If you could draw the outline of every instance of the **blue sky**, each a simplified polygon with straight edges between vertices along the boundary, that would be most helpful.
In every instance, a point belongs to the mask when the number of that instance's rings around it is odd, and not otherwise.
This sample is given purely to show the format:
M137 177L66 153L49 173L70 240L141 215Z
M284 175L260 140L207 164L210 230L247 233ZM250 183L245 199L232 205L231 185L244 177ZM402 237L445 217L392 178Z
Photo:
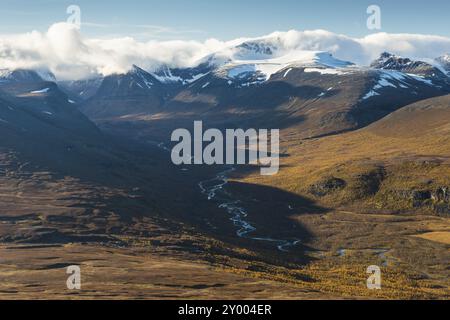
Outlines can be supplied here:
M356 37L364 36L373 32L366 28L366 10L369 5L376 4L382 8L382 31L392 33L415 33L440 35L450 37L450 25L449 20L450 0L430 0L426 1L408 0L317 0L313 1L285 0L272 1L264 0L128 0L124 1L102 0L0 0L0 33L21 33L33 30L46 31L50 25L67 19L66 8L71 4L79 5L82 12L82 33L88 36L105 38L123 36L132 36L140 40L190 39L195 40L202 40L213 37L223 40L233 39L239 37L254 37L270 33L274 31L323 29Z

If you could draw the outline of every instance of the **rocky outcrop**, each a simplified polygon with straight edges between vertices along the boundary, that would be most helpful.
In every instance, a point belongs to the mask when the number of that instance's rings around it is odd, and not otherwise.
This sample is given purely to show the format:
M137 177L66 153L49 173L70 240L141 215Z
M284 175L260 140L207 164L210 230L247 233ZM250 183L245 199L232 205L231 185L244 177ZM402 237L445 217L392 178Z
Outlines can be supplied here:
M343 180L339 178L332 177L328 177L310 186L309 191L312 195L319 197L323 197L327 195L331 194L337 191L341 190L346 187L347 183Z
M362 198L375 195L380 189L381 185L384 180L386 176L386 172L384 167L378 167L368 172L361 174L357 176L354 188L354 196L357 198Z
M420 208L429 207L433 209L436 213L446 215L450 214L450 187L445 186L443 187L439 187L433 190L398 190L394 191L394 195L399 198L405 200L410 200L412 208Z
M440 187L433 193L432 194L432 200L436 202L445 202L449 203L450 201L450 188L448 187Z

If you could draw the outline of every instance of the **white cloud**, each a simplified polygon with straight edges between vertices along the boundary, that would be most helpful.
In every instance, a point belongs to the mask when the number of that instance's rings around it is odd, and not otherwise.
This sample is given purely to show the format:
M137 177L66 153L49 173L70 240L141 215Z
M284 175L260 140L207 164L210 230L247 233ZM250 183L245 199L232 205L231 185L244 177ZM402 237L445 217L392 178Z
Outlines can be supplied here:
M0 36L0 68L14 69L18 68L49 69L60 79L79 79L99 74L125 73L134 63L146 69L150 69L161 63L166 63L172 66L191 66L206 55L221 51L247 40L263 40L276 46L283 52L291 50L305 50L328 51L334 54L337 58L354 62L358 64L366 65L383 51L387 51L412 58L434 58L450 51L450 38L429 35L377 33L361 38L353 38L323 30L277 32L255 39L243 38L225 42L215 39L210 39L203 42L195 41L156 41L140 42L130 37L110 39L85 39L75 26L65 23L58 23L51 26L46 33L34 31L26 34L8 35Z
M292 30L287 32L275 32L265 38L271 38L287 50L295 49L308 50L327 51L332 53L336 57L343 60L348 60L361 65L367 65L379 56L382 52L387 51L399 55L416 59L433 59L450 51L450 38L430 35L404 34L398 34L378 33L369 35L363 38L353 38L343 35L336 34L325 30L301 31Z

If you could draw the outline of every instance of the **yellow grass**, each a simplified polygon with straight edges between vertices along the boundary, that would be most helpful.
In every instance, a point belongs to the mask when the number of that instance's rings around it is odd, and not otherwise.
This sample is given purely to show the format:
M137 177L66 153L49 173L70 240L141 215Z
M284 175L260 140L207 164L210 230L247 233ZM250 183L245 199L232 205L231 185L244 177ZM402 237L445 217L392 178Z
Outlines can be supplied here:
M420 235L416 236L416 237L424 239L441 243L445 244L450 245L450 232L429 232L431 233L427 233Z

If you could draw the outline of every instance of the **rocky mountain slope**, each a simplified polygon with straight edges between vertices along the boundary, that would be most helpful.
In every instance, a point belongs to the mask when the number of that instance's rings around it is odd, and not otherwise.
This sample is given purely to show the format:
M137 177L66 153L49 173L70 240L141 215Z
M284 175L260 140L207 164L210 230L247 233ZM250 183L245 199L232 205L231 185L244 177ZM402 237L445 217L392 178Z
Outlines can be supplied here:
M121 75L113 75L105 77L101 83L95 94L90 97L84 104L81 109L85 114L94 119L102 118L106 119L144 113L151 113L160 108L168 94L166 89L161 82L149 73L134 65L128 73Z
M140 124L135 128L160 130L158 124L163 124L165 139L173 129L181 126L186 127L194 120L202 120L212 127L241 126L245 127L282 128L295 126L303 139L356 129L367 125L408 104L428 98L448 94L450 90L450 78L431 64L398 57L384 52L369 68L356 66L349 62L340 60L325 52L295 51L277 54L276 48L266 44L244 43L229 51L206 57L198 67L183 69L162 68L156 73L148 73L136 67L127 74L111 76L104 79L97 93L83 103L81 110L100 125L107 122L109 126L117 128L131 123ZM153 125L144 125L149 118ZM155 123L154 118L161 119Z

